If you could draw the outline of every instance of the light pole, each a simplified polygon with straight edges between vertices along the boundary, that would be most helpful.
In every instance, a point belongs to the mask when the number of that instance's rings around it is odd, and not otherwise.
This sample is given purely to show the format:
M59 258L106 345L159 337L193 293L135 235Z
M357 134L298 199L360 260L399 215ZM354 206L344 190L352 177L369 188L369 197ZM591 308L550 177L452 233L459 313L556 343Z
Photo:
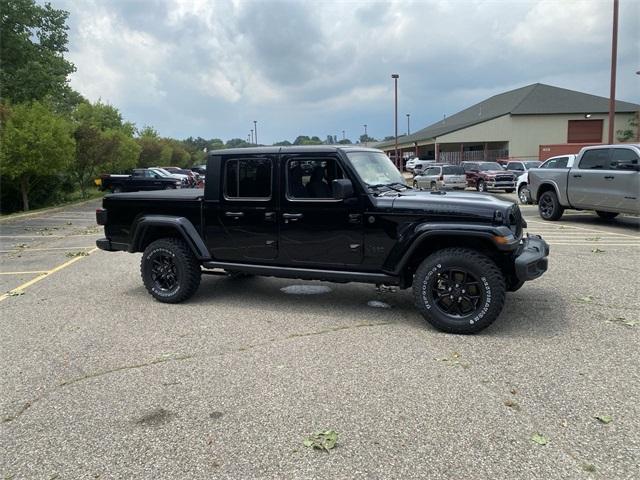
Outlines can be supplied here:
M254 131L252 128L250 131L250 135L251 143L254 144Z
M407 120L407 135L410 135L410 114L408 113L406 114Z
M342 140L345 140L346 136L345 138L345 130L342 130Z
M367 128L367 124L364 124L363 127L364 127L365 145L366 146L368 146L368 139Z
M253 121L254 125L254 133L255 135L254 138L256 146L258 144L257 133L257 121L255 120Z
M395 125L395 151L394 156L395 154L394 162L397 168L399 164L398 153L398 115L397 111L398 103L398 82L399 74L392 74L390 77L394 79L395 101L394 115Z
M608 141L609 145L613 143L614 135L615 107L616 70L617 56L618 19L618 0L613 0L613 21L612 42L611 65L611 73L609 107L609 118Z

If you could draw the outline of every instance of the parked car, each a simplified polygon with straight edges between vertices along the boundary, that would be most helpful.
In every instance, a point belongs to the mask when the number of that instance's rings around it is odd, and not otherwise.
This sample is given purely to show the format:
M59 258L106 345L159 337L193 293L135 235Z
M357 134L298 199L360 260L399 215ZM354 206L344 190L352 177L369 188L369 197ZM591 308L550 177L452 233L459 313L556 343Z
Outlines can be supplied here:
M520 203L525 204L533 204L529 187L529 176L528 171L518 177L517 182L516 189ZM566 155L551 157L541 164L538 168L569 168L573 166L573 162L577 156L573 154Z
M109 191L113 193L155 190L174 189L182 187L182 181L174 178L163 176L156 172L150 169L134 169L131 175L102 175L96 182L102 191Z
M204 176L206 173L206 165L199 165L191 167L191 170L199 174L199 175Z
M421 175L425 169L435 164L435 160L421 160L419 159L414 163L413 168L413 172L414 176L417 175Z
M491 189L499 189L503 190L507 193L511 193L515 191L516 185L516 176L511 172L506 172L498 162L480 162L464 161L461 164L465 171L468 186L475 188L479 191L485 192Z
M128 193L104 196L102 208L96 212L98 224L105 226L105 237L96 241L99 248L106 251L143 252L141 268L143 282L149 293L160 302L176 303L189 299L198 289L202 272L224 275L224 271L242 274L341 282L359 282L412 288L417 308L427 321L440 330L456 333L476 333L491 324L501 312L507 291L519 290L525 281L540 277L547 269L548 245L538 236L523 236L524 221L518 206L491 196L479 196L469 192L425 192L412 189L382 151L353 146L290 147L219 150L209 156L205 191L190 189L173 192ZM300 165L304 161L315 165L311 175L305 175Z
M182 181L182 186L185 188L189 186L189 179L188 175L183 174L179 173L173 173L161 167L151 167L148 169L156 173L160 175L160 176L172 178Z
M199 175L191 170L181 168L177 167L167 166L162 168L172 174L178 174L187 176L187 182L189 187L195 187L198 182Z
M419 159L415 157L408 160L405 165L405 170L410 171L408 172L413 172L415 164Z
M506 164L505 169L511 171L518 177L524 174L533 168L539 168L542 162L535 160L537 161L510 161Z
M612 219L621 213L640 215L640 144L617 144L583 147L570 168L544 168L529 171L530 189L533 200L538 202L539 215L545 220L558 220L562 216L565 209L593 210L603 219Z
M451 189L464 190L467 185L465 172L463 166L451 165L434 165L424 170L422 174L414 177L413 184L414 188L424 189L439 190Z

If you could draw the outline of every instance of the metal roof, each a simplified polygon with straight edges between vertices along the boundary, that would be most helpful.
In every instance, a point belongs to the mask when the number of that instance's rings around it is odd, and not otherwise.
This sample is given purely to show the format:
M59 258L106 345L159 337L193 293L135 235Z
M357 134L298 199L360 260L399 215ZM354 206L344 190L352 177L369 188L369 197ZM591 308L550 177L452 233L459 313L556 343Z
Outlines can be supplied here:
M579 114L590 113L608 113L608 98L593 95L540 83L536 83L500 94L491 97L442 120L428 126L410 135L399 138L398 142L404 144L412 142L428 140L505 115ZM640 109L640 105L616 100L616 113L636 112ZM375 149L395 145L395 139L374 144Z

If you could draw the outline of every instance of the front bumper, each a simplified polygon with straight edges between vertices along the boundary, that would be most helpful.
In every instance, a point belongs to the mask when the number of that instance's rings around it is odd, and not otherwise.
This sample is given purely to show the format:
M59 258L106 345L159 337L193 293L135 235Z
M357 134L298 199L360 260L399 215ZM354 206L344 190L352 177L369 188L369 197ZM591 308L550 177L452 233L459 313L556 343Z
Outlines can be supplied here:
M488 189L515 189L516 183L515 181L494 181L488 180L484 183Z
M547 271L548 265L549 246L540 236L534 235L528 235L518 249L515 255L515 274L519 281L529 281L537 278Z

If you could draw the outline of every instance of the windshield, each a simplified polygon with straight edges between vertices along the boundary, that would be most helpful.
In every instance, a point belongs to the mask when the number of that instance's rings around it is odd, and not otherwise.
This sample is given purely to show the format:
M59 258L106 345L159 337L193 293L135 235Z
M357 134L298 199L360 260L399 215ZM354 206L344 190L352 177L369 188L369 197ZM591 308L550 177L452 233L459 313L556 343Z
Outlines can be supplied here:
M526 161L528 162L523 162L526 168L526 169L530 169L537 168L541 165L541 162L537 161Z
M504 170L502 166L499 163L495 162L480 162L479 165L478 170L482 171L497 170Z
M401 184L406 185L404 178L391 161L383 152L349 152L347 155L351 163L359 176L368 186Z
M445 175L462 175L466 172L464 172L464 168L460 166L444 166L442 169L442 173Z
M157 168L152 170L155 174L156 173L161 176L166 177L170 176L171 174L165 170L163 169Z

